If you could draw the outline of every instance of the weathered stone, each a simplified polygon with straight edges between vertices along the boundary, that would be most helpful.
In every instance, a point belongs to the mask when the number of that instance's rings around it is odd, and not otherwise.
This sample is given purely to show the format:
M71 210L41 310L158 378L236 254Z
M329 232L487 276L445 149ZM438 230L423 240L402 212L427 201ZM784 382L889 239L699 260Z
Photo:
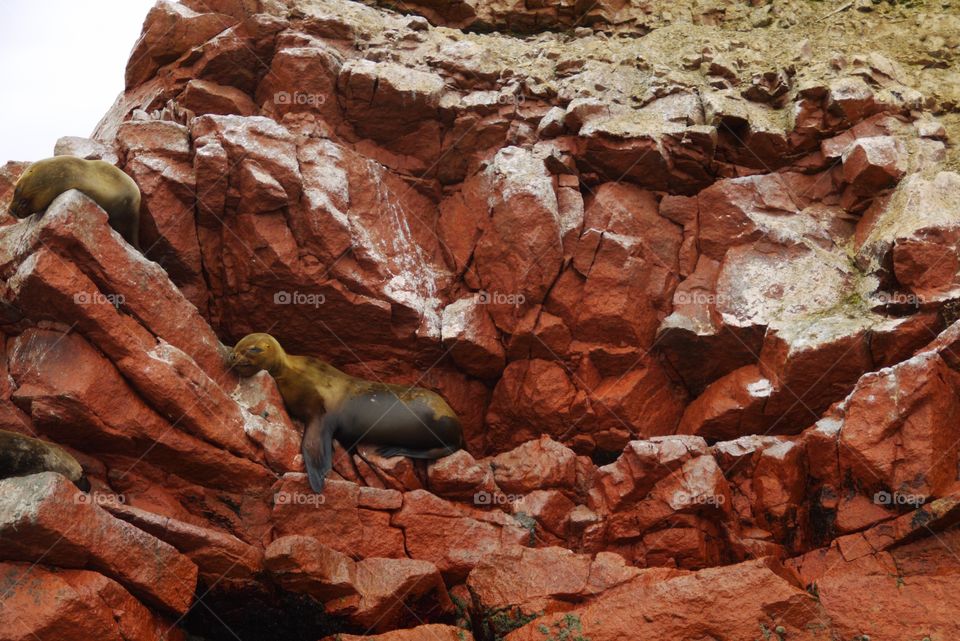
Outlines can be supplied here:
M37 565L2 562L0 566L0 587L3 591L3 602L0 606L0 641L11 641L29 638L55 638L65 641L85 639L99 639L105 641L155 641L166 638L170 641L183 641L186 635L169 621L153 613L116 582L93 571L56 569Z
M51 471L31 476L0 481L0 557L13 561L40 562L66 567L92 568L115 580L147 603L171 613L183 615L192 603L197 576L197 566L171 546L123 521L116 519L93 502L95 497L80 492L65 478ZM143 563L145 558L156 562Z

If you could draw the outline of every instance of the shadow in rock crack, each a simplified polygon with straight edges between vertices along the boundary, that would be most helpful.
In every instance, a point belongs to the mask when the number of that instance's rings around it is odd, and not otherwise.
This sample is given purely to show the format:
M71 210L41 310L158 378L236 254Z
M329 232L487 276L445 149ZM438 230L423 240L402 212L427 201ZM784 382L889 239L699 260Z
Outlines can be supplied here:
M206 586L198 585L195 602L180 625L188 634L189 641L275 641L314 641L340 633L357 635L375 634L343 617L326 614L324 604L308 596L280 591L270 592L260 590L226 593L208 593ZM438 623L455 624L455 613L445 612L434 597L426 595L419 599L408 601L390 624L390 629L412 628L424 623Z
M610 464L616 461L622 453L622 451L595 449L590 455L591 461L598 467Z
M200 603L200 596L207 592L206 587L198 586L197 599L180 625L188 633L190 641L236 641L237 637L245 641L313 641L338 633L361 634L365 631L339 617L331 616L325 613L323 604L307 596L280 592L273 594L261 592L218 594L206 594Z

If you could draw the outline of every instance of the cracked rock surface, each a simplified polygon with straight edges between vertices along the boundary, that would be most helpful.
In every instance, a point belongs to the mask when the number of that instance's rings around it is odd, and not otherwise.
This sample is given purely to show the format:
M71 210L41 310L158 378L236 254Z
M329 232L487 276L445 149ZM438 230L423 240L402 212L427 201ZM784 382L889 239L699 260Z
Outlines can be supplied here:
M86 495L54 472L0 480L0 640L360 639L613 640L632 638L945 640L957 637L960 589L960 432L960 173L960 11L950 3L807 3L510 1L184 0L151 8L126 68L126 88L89 138L64 137L55 152L113 161L136 180L143 194L142 256L111 231L100 208L76 190L59 196L43 216L20 221L1 214L0 428L55 441L76 457L93 486ZM299 452L302 426L291 420L269 375L239 379L225 367L225 345L267 330L291 353L315 355L358 377L436 389L463 418L466 449L431 464L338 448L324 494L310 493ZM26 158L0 166L0 210L6 210Z

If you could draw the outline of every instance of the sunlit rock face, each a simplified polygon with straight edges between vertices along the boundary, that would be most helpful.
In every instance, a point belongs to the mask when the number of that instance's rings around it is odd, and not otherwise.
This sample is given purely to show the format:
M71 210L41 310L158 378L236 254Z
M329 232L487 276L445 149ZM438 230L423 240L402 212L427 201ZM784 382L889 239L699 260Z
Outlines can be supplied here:
M401 5L343 0L185 0L152 8L127 65L126 88L90 138L63 137L54 153L105 159L132 175L142 190L142 255L108 227L105 213L80 191L65 192L39 217L0 216L0 428L57 442L78 460L92 486L87 494L53 472L0 479L0 639L303 639L592 639L946 639L956 637L960 569L949 547L958 541L960 198L956 16L919 6L721 5L413 0ZM465 449L430 463L336 445L325 491L311 492L300 452L303 425L291 419L269 373L239 379L225 364L230 345L250 332L271 332L290 353L314 355L357 377L435 389L462 418ZM6 211L26 162L0 166L0 210Z

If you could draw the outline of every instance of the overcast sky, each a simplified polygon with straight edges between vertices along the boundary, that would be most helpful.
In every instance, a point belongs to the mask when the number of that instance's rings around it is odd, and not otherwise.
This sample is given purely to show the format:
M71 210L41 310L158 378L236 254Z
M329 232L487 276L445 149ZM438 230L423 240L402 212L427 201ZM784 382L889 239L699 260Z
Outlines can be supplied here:
M0 164L10 160L35 160L53 155L54 143L63 135L88 136L123 88L126 61L140 33L143 19L156 0L0 0L0 69L4 70L0 84Z

